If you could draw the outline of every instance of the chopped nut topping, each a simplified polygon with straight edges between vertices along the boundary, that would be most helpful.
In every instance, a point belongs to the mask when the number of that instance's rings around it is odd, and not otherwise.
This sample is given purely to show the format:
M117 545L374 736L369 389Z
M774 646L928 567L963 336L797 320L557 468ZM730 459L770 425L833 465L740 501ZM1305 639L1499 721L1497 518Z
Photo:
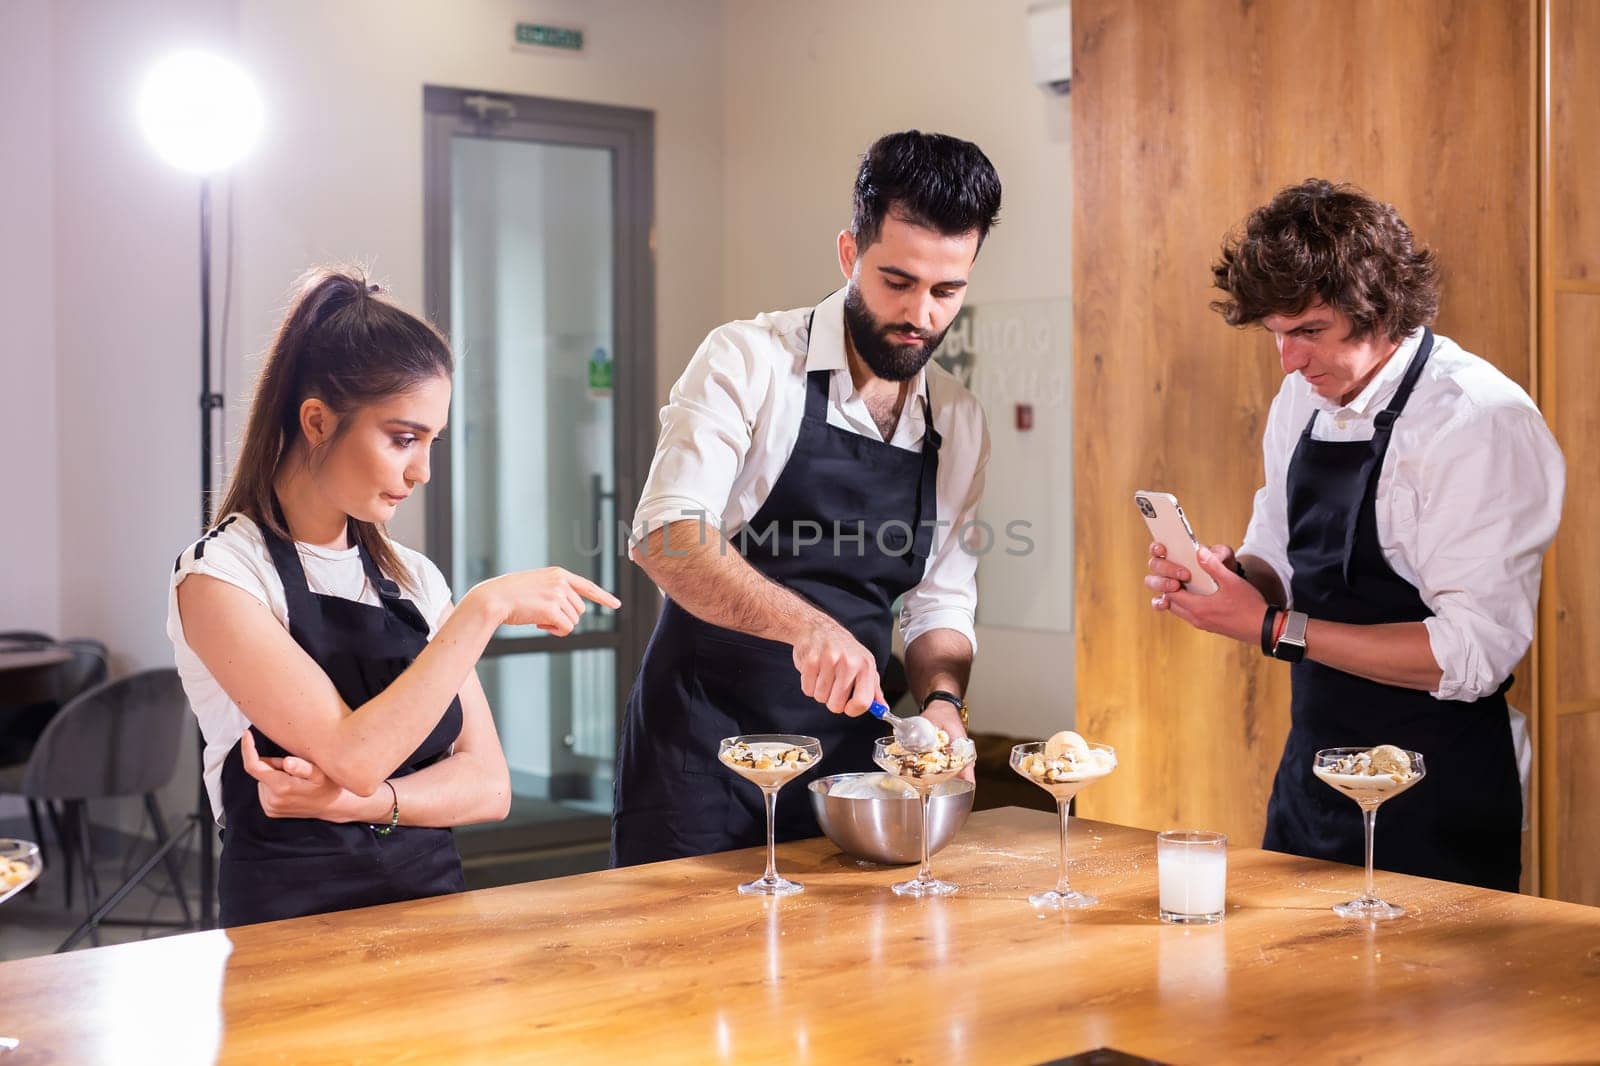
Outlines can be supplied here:
M915 779L947 776L962 769L975 759L975 750L971 741L964 738L955 741L941 728L937 733L937 747L930 752L914 752L905 748L897 740L885 746L884 753L894 765L886 768L900 777Z
M809 766L813 760L808 751L798 747L782 747L772 744L752 745L741 742L730 746L723 753L723 760L731 765L753 770L798 770Z
M0 888L11 888L29 881L33 875L33 869L31 865L21 860L0 860Z
M1034 753L1023 756L1020 761L1020 770L1040 784L1056 784L1079 781L1105 775L1115 767L1115 758L1109 753L1085 747L1066 747L1060 755L1054 756L1044 753Z
M1391 745L1381 745L1369 750L1344 756L1323 768L1325 773L1349 776L1390 777L1398 783L1411 777L1413 771L1410 756L1403 750Z

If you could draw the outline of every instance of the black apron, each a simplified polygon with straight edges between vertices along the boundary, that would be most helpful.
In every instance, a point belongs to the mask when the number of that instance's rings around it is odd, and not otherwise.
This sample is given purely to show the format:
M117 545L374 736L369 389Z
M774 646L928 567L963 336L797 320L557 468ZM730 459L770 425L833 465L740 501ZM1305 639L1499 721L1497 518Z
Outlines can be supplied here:
M259 804L257 782L245 772L237 742L224 760L221 779L226 822L219 872L220 920L227 927L421 898L465 890L461 864L449 829L398 826L384 836L366 823L336 823L318 819L268 818ZM414 604L400 596L399 586L382 576L364 549L358 551L369 581L380 594L381 607L310 592L296 547L263 527L261 532L285 590L290 634L328 675L349 707L357 708L382 691L407 668L428 642L428 625ZM426 739L389 777L400 778L445 757L462 729L462 709L455 698ZM256 747L262 757L280 757L290 753L252 725Z
M1471 702L1437 700L1428 693L1367 680L1306 659L1292 666L1292 725L1273 787L1263 848L1357 865L1364 863L1364 833L1359 806L1313 776L1313 754L1324 747L1394 745L1423 754L1427 773L1424 781L1380 807L1375 838L1375 867L1515 892L1520 878L1521 795L1505 697L1510 679L1494 694ZM1416 590L1384 561L1374 516L1377 485L1395 420L1401 415L1433 347L1433 334L1427 330L1389 406L1377 416L1371 441L1314 441L1315 411L1303 432L1287 471L1289 554L1294 608L1316 619L1360 625L1422 621L1432 616Z
M782 841L819 835L806 784L833 773L872 770L872 741L886 733L879 721L834 714L803 693L791 646L704 622L667 598L625 709L614 798L612 861L618 867L761 844L766 837L762 793L718 761L719 740L740 734L783 733L816 736L824 752L818 767L778 794L775 836ZM755 570L809 600L841 624L874 654L881 675L891 647L894 600L920 582L930 553L936 510L935 486L940 442L926 388L921 398L926 433L919 453L827 424L830 370L808 373L806 407L792 454L760 510L730 541Z

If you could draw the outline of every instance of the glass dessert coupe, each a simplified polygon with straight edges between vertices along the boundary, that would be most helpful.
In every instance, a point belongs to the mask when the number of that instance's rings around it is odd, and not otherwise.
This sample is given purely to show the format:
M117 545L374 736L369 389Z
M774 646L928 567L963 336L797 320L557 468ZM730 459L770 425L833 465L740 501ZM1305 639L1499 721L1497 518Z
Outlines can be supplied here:
M950 895L958 890L957 884L933 878L929 863L928 809L934 787L957 776L975 760L975 747L969 738L950 738L940 730L940 747L928 752L915 752L902 747L893 736L878 739L874 744L873 759L878 766L911 786L917 792L921 811L921 862L916 878L891 885L894 894L914 897Z
M1059 876L1055 888L1029 896L1029 902L1036 907L1055 909L1088 907L1098 903L1098 897L1070 888L1068 871L1068 830L1070 801L1084 787L1110 774L1117 764L1115 749L1108 745L1086 742L1076 733L1064 730L1047 741L1018 744L1011 750L1010 765L1021 776L1042 788L1055 799L1060 822Z
M767 856L765 872L761 878L737 886L740 894L782 896L803 892L803 885L779 876L775 865L775 805L778 791L789 781L815 766L822 755L820 743L815 737L781 734L753 734L722 739L719 748L719 760L760 789L764 797L767 832Z
M1313 772L1326 784L1354 800L1362 811L1365 834L1365 892L1361 897L1332 907L1335 913L1348 918L1392 919L1404 915L1404 909L1375 897L1373 868L1375 820L1377 809L1382 803L1416 785L1426 774L1423 755L1387 745L1372 748L1346 747L1324 749L1315 752Z
M38 848L33 842L0 837L0 903L4 902L36 880L42 871L42 866Z

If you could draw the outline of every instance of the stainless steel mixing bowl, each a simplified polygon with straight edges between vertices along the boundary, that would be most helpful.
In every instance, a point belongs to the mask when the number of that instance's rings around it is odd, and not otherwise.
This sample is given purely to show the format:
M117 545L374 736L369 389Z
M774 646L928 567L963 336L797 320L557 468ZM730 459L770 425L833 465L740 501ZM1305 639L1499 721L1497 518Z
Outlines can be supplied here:
M808 787L813 808L824 834L840 849L851 856L879 864L898 865L917 863L921 858L921 816L916 795L897 796L889 792L878 792L866 799L831 794L836 784L849 780L890 778L885 772L837 774L811 782ZM930 855L944 847L963 826L973 806L974 784L957 778L935 786L929 805Z

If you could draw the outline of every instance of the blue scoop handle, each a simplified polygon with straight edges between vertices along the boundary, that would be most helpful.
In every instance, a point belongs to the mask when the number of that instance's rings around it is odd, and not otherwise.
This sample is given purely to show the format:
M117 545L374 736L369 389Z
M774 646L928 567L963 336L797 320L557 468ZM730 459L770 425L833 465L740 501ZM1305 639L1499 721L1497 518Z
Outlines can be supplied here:
M869 706L868 711L873 717L882 720L889 712L889 707L883 703L878 701L873 701Z

